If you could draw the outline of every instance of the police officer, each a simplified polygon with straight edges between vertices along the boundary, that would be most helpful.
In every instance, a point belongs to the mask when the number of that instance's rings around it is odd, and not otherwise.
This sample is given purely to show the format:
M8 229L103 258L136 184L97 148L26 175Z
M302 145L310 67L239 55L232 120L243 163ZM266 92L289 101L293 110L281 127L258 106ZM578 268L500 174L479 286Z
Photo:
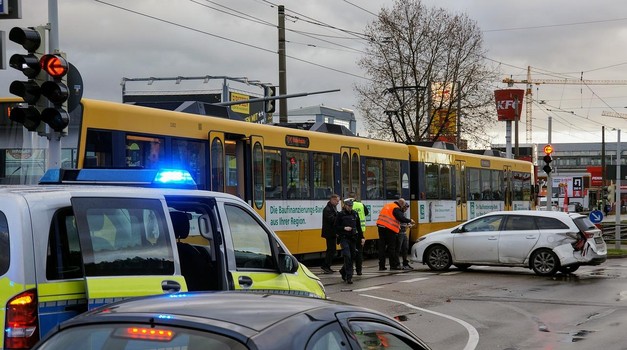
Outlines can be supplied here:
M362 203L357 199L355 192L350 192L349 196L353 201L353 209L358 215L360 220L362 233L365 237L366 227L366 216L369 215L369 209ZM363 250L365 242L365 238L362 238L360 242L357 242L356 247L356 253L354 257L355 267L355 271L357 275L362 275L363 255Z
M358 214L353 209L353 200L348 199L344 201L343 209L337 214L335 225L344 261L344 263L340 271L343 280L348 284L352 284L353 268L353 258L356 254L356 248L357 242L361 242L364 238Z
M391 270L401 270L397 249L396 250L397 240L396 236L400 231L400 225L403 223L409 223L414 224L414 220L406 217L402 209L406 206L406 201L401 197L397 201L384 205L380 212L376 223L378 228L379 238L379 248L378 252L379 258L379 271L387 270L385 263L386 257L388 258Z
M331 264L334 257L335 258L337 241L335 227L335 220L338 212L337 209L340 199L338 194L332 194L327 204L323 210L322 217L322 230L321 235L326 241L326 251L324 263L321 268L325 274L330 274L336 272L331 269Z

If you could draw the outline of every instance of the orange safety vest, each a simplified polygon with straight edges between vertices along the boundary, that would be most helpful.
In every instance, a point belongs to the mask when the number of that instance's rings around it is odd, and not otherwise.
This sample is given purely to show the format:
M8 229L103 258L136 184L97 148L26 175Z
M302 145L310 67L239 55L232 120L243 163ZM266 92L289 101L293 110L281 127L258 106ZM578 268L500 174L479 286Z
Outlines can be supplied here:
M394 202L385 205L381 210L378 217L376 223L378 226L382 226L387 228L391 230L395 233L399 233L400 229L400 222L395 218L393 214L393 210L399 206Z

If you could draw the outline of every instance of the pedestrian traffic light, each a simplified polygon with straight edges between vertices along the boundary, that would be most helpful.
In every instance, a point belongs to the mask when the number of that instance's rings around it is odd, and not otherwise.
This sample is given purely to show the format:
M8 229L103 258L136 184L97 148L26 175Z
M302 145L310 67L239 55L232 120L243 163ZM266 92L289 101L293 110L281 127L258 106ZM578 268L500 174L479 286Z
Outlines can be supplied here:
M41 113L41 120L50 126L54 131L67 133L65 130L69 123L69 117L67 104L69 95L67 84L67 75L69 68L69 64L62 53L48 54L43 56L40 61L41 67L52 79L41 84L41 95L47 98L53 106L44 109Z
M275 112L276 108L276 99L272 99L264 101L264 109L265 113L271 113ZM264 86L264 97L272 97L276 96L276 87L272 86Z
M39 110L46 106L46 101L40 98L41 94L41 85L47 78L47 73L42 71L40 63L40 59L45 53L46 46L45 37L45 29L42 25L38 27L29 27L25 28L17 27L12 28L9 34L9 39L14 42L20 44L27 52L27 54L16 54L12 55L9 61L10 67L20 71L29 79L25 81L16 80L11 83L9 89L10 93L21 97L28 106L22 107L14 107L10 114L11 120L24 125L29 131L33 131L37 130L41 123L40 114Z

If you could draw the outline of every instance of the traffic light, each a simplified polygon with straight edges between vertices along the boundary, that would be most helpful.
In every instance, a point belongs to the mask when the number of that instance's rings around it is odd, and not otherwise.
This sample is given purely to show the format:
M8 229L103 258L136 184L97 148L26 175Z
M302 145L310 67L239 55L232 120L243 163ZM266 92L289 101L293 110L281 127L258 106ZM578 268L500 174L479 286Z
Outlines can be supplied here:
M552 172L552 167L551 169L550 163L552 162L552 158L551 153L552 155L553 150L552 146L549 144L544 147L544 149L545 155L543 159L545 164L543 168L544 172L548 175Z
M10 93L21 97L28 106L24 107L14 107L11 111L10 116L11 120L22 124L30 131L38 130L41 120L39 109L46 107L46 101L40 98L41 94L41 85L47 78L46 73L41 70L40 59L45 53L46 44L45 41L45 28L41 26L38 27L29 27L25 28L13 27L9 33L9 39L14 42L19 44L29 53L25 54L16 54L12 55L9 61L9 66L20 71L29 79L25 81L16 80L11 83L9 89Z
M41 67L52 79L41 84L41 95L47 98L53 106L46 108L41 112L41 120L50 126L54 131L67 133L65 130L69 123L68 105L69 91L67 85L67 74L69 70L69 65L63 54L57 53L44 55L40 60Z
M265 113L274 113L276 109L276 99L270 99L272 100L268 100L264 101L264 109ZM264 97L272 97L276 96L276 87L272 86L264 86Z
M552 158L551 155L545 155L543 159L544 159L545 164L543 168L543 170L546 172L544 173L550 174L552 170L550 163L552 162Z

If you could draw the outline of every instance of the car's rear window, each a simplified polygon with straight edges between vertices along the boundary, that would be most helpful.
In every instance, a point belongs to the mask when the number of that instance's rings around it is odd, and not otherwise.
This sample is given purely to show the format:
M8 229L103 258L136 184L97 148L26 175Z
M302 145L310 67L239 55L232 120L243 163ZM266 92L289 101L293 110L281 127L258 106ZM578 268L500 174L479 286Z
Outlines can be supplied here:
M590 218L583 216L585 217L580 217L573 219L573 220L578 228L582 231L592 230L593 229L597 229L596 225L593 224L589 219Z
M123 350L181 349L192 350L218 349L233 350L243 350L248 349L245 345L233 339L220 334L176 327L168 327L151 325L119 323L121 324L100 324L67 329L53 336L42 344L39 350L56 350L79 349L102 350L112 349Z
M536 217L536 221L538 226L538 229L542 230L545 229L567 229L570 227L569 226L558 219L549 217Z

